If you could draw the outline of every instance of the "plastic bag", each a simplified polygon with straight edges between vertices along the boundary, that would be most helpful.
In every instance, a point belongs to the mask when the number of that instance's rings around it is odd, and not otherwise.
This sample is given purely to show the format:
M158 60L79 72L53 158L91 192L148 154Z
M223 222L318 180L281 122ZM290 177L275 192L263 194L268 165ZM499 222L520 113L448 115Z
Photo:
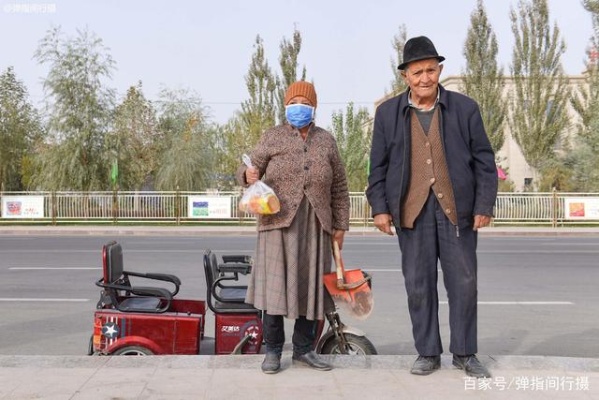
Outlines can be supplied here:
M280 203L278 198L272 189L262 181L258 180L246 189L239 203L239 209L248 213L265 215L278 213L280 210ZM243 159L244 163L249 167L253 167L248 156L244 154Z
M246 189L239 203L239 209L245 212L253 214L274 214L280 212L280 204L278 198L272 189L260 180L257 181Z

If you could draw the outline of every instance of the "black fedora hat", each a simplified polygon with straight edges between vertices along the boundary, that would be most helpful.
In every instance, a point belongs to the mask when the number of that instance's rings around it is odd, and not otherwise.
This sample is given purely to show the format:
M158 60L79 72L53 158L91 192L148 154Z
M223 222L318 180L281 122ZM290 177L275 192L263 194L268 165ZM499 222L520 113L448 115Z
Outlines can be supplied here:
M439 55L436 50L434 45L430 39L424 36L420 36L409 39L404 45L403 58L403 63L398 66L398 70L404 70L410 62L432 58L436 58L440 62L444 61L445 57Z

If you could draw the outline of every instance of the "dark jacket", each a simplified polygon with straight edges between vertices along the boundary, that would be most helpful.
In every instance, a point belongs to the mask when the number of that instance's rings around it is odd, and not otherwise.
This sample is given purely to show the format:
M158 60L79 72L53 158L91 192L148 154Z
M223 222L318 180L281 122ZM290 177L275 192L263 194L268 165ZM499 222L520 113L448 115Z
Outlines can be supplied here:
M483 215L492 216L496 199L498 182L494 153L486 134L478 105L473 99L459 93L445 90L440 84L439 105L441 112L440 128L443 145L455 197L458 216L458 226L462 228L472 225L474 215ZM386 213L391 214L396 228L400 227L400 203L406 192L410 173L410 149L411 141L408 91L381 103L376 110L370 159L370 171L366 194L374 215Z

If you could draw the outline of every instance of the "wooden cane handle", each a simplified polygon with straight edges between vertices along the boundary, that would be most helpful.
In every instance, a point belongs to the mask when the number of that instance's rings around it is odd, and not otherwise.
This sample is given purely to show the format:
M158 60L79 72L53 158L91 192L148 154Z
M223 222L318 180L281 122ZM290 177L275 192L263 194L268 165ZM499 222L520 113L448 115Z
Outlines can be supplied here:
M337 284L338 288L343 286L345 284L344 277L344 268L343 263L340 252L339 246L337 242L338 241L333 240L333 250L334 258L336 266Z

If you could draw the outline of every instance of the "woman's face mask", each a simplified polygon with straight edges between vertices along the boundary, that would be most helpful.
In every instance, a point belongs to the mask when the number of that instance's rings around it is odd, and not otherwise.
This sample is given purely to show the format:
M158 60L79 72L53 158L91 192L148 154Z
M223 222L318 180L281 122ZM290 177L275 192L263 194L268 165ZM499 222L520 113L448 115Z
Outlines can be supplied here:
M313 121L314 117L314 107L308 105L302 104L290 104L285 107L285 113L287 121L293 126L300 129L306 126Z

